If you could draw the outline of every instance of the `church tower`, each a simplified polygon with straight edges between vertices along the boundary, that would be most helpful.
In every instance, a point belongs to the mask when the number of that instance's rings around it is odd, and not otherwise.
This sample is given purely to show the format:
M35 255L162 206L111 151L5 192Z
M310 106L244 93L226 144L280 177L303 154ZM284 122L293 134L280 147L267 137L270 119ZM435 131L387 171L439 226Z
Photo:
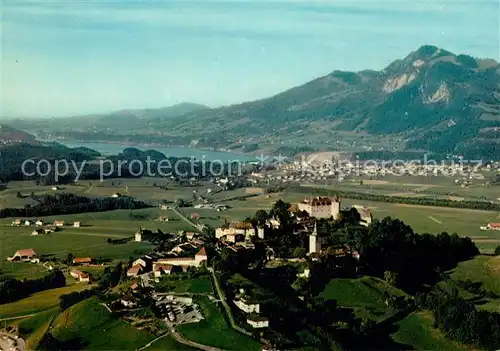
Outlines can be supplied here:
M135 234L135 241L137 242L141 242L142 240L142 232L143 232L141 227L140 227Z
M309 254L315 253L319 253L321 250L321 239L317 234L317 223L315 222L313 231L309 236Z

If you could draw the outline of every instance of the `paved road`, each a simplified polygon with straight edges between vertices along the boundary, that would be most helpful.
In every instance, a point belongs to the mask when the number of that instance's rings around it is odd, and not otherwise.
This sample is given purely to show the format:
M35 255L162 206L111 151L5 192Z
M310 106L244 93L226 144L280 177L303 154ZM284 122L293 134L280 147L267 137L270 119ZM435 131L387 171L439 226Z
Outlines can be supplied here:
M183 220L190 225L196 228L196 230L203 232L198 225L193 222L188 218L181 212L180 213L179 209L175 206L170 208Z
M218 294L224 308L225 309L229 319L232 328L238 331L243 334L250 336L252 335L251 333L244 329L240 327L235 323L230 307L227 303L225 296L220 286L217 278L213 269L211 269L212 277L214 280L215 286Z
M223 351L225 350L201 344L185 339L174 327L168 326L170 332L176 341L185 345L201 349L201 350L210 351Z

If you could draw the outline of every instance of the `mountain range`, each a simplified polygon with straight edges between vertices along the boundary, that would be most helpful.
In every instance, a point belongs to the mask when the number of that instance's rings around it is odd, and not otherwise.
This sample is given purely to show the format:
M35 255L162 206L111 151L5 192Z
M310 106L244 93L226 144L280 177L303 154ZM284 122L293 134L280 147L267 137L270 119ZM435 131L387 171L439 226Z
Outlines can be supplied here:
M268 98L234 105L212 108L193 104L177 105L172 113L170 109L122 111L111 114L68 120L63 124L60 119L34 123L39 129L69 136L73 133L79 133L80 138L92 139L92 133L102 136L103 132L118 134L125 138L153 135L166 144L181 143L196 140L198 145L236 148L249 143L260 145L257 149L271 145L304 145L355 150L423 150L438 153L462 154L471 157L498 157L500 142L500 65L494 60L476 58L427 45L411 53L402 59L397 59L381 71L367 70L358 72L336 71ZM18 123L13 125L22 129L25 122Z

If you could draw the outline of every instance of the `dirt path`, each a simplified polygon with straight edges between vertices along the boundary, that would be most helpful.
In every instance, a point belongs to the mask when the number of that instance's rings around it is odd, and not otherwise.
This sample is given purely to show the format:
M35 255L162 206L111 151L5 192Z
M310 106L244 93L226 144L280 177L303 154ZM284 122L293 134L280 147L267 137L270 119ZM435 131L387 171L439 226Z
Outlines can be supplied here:
M88 189L83 193L89 193L93 188L92 184L89 188L90 189Z
M443 222L437 219L432 216L428 216L428 218L435 222L439 224L443 224L441 223Z
M31 317L35 315L36 314L30 314L26 315L13 317L4 318L0 319L0 322L11 320L20 319Z

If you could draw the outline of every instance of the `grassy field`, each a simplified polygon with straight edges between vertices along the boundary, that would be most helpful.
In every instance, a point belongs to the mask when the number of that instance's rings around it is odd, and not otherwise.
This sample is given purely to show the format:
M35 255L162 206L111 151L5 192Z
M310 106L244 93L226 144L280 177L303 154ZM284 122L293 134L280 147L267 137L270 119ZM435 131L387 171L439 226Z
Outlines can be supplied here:
M414 349L421 350L444 350L448 351L463 350L473 350L473 349L450 340L446 338L444 334L440 330L433 328L433 318L431 312L417 312L411 314L398 323L399 329L393 336L394 341L410 346Z
M206 294L213 294L213 289L211 280L209 276L203 276L201 277L192 279L176 280L161 280L159 284L157 284L161 286L161 291L170 291L178 293L183 293Z
M47 290L36 293L24 299L15 302L2 305L0 311L0 318L14 317L26 315L48 310L53 308L59 305L59 296L73 292L80 291L91 288L94 285L84 284L74 284L60 288Z
M472 260L461 262L450 274L451 280L439 283L444 287L448 286L458 287L453 282L458 280L462 281L469 280L475 283L480 282L485 290L492 292L499 296L500 296L500 256L478 256ZM500 298L481 298L463 289L459 289L462 298L469 299L475 303L477 308L500 313Z
M210 301L207 297L199 297L198 302L202 308L205 319L198 323L179 325L178 329L187 339L204 344L228 350L261 350L261 344L249 337L238 332L231 327L224 317L224 313L221 307L218 303Z
M353 309L355 314L359 317L372 319L376 321L382 320L390 316L397 311L385 305L384 296L385 291L391 296L406 296L404 292L388 285L384 282L376 278L367 277L356 279L332 279L324 289L320 296L326 299L335 299L341 307Z
M57 314L59 310L58 308L53 308L46 311L40 312L33 316L22 320L18 325L20 334L25 340L28 350L35 350L38 344L48 329L52 320Z
M79 346L71 349L78 349L83 348L89 350L128 350L140 348L155 338L154 336L136 329L127 323L114 316L103 306L94 297L83 301L71 307L62 313L54 320L52 332L55 337L60 341L68 343L70 348L71 344Z

